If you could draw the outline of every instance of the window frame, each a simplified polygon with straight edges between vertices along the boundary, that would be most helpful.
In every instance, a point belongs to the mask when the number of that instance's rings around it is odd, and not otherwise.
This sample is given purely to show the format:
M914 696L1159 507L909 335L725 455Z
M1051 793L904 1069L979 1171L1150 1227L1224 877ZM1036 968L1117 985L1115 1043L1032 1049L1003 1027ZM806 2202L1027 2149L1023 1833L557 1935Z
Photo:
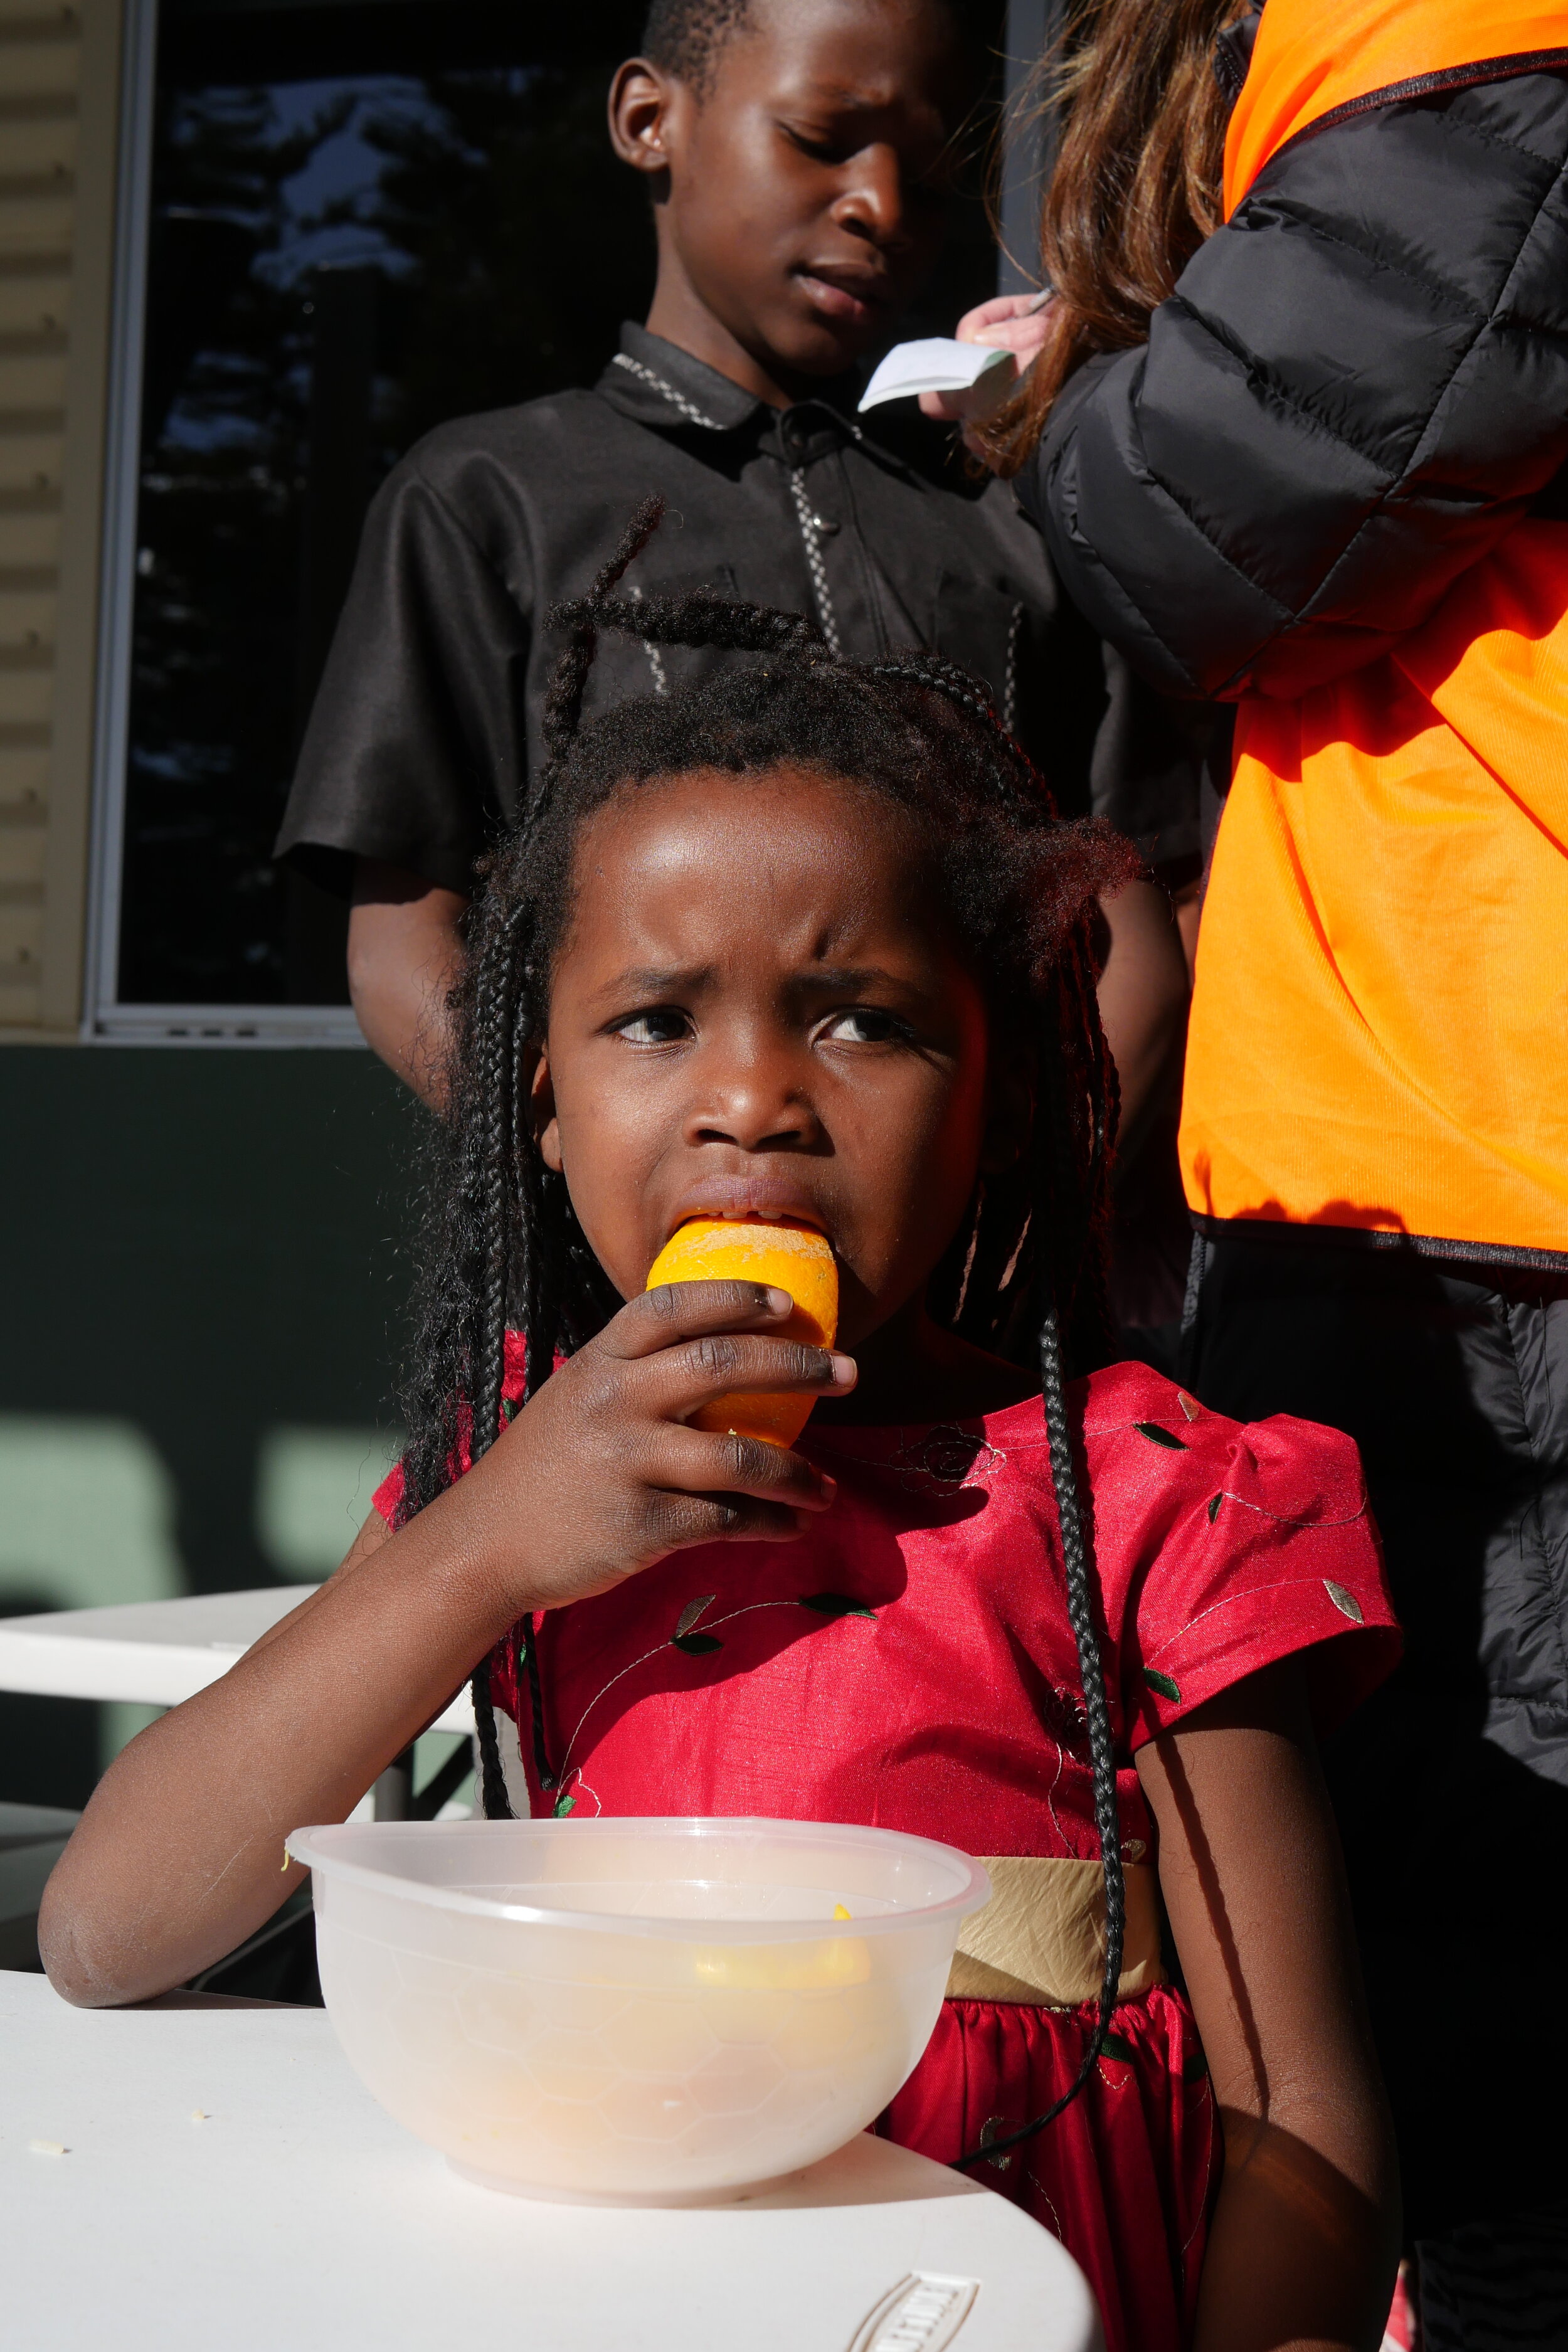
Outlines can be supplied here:
M142 1045L367 1048L351 1006L124 1003L118 995L129 761L131 686L139 505L142 373L145 349L159 16L158 0L125 0L103 502L86 957L81 1035L86 1043Z

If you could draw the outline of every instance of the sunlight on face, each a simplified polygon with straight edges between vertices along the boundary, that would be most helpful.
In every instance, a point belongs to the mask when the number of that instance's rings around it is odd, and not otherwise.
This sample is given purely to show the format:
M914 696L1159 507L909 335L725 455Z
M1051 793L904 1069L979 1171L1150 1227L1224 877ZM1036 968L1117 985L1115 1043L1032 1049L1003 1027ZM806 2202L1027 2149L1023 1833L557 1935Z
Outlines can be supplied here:
M956 128L967 110L970 75L947 8L930 0L757 0L744 28L719 49L710 89L700 104L682 90L669 115L670 236L701 304L749 349L760 339L774 359L807 373L836 373L859 355L906 304L937 255L945 226Z
M577 851L571 925L556 966L540 1092L545 1160L564 1173L584 1233L623 1296L640 1290L653 1259L682 1219L699 1213L802 1218L826 1231L842 1265L841 1337L851 1344L920 1292L963 1217L984 1151L988 1039L982 992L945 934L916 824L889 799L866 787L782 769L759 777L700 773L626 791L585 826Z

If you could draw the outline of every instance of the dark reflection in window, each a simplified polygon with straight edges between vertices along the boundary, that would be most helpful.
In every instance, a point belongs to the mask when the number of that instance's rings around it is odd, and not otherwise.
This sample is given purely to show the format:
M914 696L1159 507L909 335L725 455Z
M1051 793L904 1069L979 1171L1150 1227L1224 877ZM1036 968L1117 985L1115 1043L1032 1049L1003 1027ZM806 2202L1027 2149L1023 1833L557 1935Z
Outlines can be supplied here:
M602 107L610 69L635 44L640 10L601 5L583 13L589 37L539 37L549 10L410 3L318 9L175 8L164 16L156 109L120 984L121 1002L260 1004L344 1002L342 908L309 883L273 866L269 849L371 493L397 457L437 422L594 378L613 349L620 320L647 307L653 247L641 190L607 155Z
M605 0L573 11L506 0L361 0L300 7L237 0L165 0L158 57L119 993L125 1003L343 1003L343 908L269 857L294 761L374 488L403 451L437 422L594 380L613 351L620 320L644 314L652 284L653 244L645 189L609 154L603 102L614 64L636 48L643 6ZM980 205L963 204L944 270L902 332L935 332L994 284L994 262Z

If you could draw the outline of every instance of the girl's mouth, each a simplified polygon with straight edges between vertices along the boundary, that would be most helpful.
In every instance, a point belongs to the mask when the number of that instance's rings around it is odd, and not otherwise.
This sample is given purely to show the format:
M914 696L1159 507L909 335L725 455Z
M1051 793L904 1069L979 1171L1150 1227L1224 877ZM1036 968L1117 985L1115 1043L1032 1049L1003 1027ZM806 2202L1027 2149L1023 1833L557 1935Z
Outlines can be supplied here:
M793 1188L754 1178L717 1179L704 1186L693 1186L676 1206L668 1222L667 1239L687 1223L702 1219L736 1223L746 1222L806 1228L827 1235L826 1222L820 1211Z

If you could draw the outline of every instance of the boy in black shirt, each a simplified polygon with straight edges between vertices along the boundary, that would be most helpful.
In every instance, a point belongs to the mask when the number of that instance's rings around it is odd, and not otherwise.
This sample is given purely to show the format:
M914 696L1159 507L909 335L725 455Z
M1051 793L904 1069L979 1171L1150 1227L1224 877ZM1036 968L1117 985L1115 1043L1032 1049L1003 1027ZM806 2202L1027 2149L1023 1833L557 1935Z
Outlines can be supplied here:
M558 647L542 617L553 601L583 593L637 501L655 489L668 500L667 523L626 576L631 593L674 593L700 583L766 604L814 611L830 645L864 658L918 641L982 677L1068 807L1117 808L1167 772L1179 814L1148 847L1163 861L1195 846L1195 781L1184 743L1060 598L1038 542L1005 487L931 478L859 423L846 373L911 296L941 238L944 164L976 83L956 0L654 0L642 56L619 68L610 97L611 138L621 159L647 176L658 230L658 276L647 329L629 326L598 384L439 428L405 458L379 492L304 747L278 849L331 885L352 891L349 979L361 1025L373 1046L426 1097L437 1091L441 1012L477 856L515 813L539 754L539 706ZM1101 997L1131 1125L1179 1044L1186 974L1163 893L1136 884L1106 908L1112 946ZM613 643L594 665L589 708L694 676L717 657Z

